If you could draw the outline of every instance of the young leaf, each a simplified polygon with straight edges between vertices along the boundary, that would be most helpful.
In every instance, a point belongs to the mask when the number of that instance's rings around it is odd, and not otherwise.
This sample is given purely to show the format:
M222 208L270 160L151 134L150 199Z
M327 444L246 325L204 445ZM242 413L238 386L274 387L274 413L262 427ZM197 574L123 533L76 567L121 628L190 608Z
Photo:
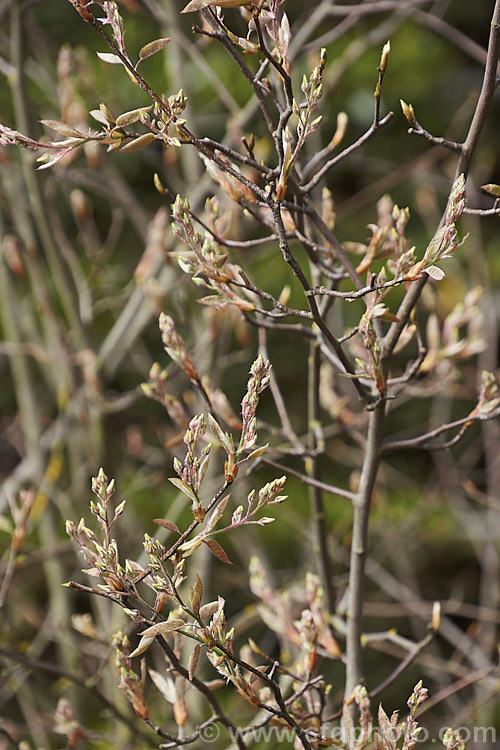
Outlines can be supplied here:
M201 646L198 642L194 648L189 661L189 679L192 680L192 679L197 667L201 650Z
M156 687L168 703L175 704L176 698L177 698L175 684L174 680L150 668L148 671L152 681Z
M166 519L157 518L152 521L162 527L177 534L181 534L176 524L171 521Z
M249 454L246 459L247 460L249 461L256 458L260 456L266 452L269 445L267 442L266 444L256 449Z
M138 656L145 652L148 649L155 639L155 636L145 636L141 638L141 639L137 647L130 655L131 658Z
M496 184L486 184L481 186L481 190L482 190L497 198L500 197L500 185Z
M218 559L227 564L232 564L226 553L220 544L216 541L212 539L206 539L208 540L203 540L210 550Z
M142 149L154 140L154 133L147 133L140 136L129 142L120 149L121 153L134 151Z
M191 589L189 593L191 606L194 612L198 615L203 593L203 588L202 581L197 573L195 583Z
M224 432L215 418L209 413L208 413L207 417L209 426L214 435L226 451L228 453L234 452L234 445L232 437L228 434Z
M254 4L249 0L191 0L180 13L187 13L197 11L209 7L216 7L216 6L224 8L248 6Z
M152 105L140 108L123 113L116 118L116 127L125 127L131 124L140 120L144 117L144 113L151 109Z
M209 518L208 518L205 530L208 534L216 525L222 516L226 508L230 498L230 496L228 493L218 504L212 512Z
M436 266L430 266L426 268L425 267L425 272L435 280L438 281L442 280L445 276L445 274L443 270Z
M106 126L106 127L110 125L110 122L106 116L101 110L97 109L92 109L89 113L93 118L102 124Z
M139 57L141 61L153 55L162 49L171 41L170 37L166 38L160 38L150 42L142 47L139 53Z
M97 56L103 61L112 64L122 64L122 60L116 55L112 53L98 52L97 51Z
M85 137L83 133L67 124L63 122L56 120L46 119L48 120L40 120L41 123L47 127L60 133L65 136L69 137L73 137L80 138Z
M211 617L218 609L219 605L218 601L212 601L202 606L199 611L199 615L202 620L205 620Z
M138 634L144 637L143 639L147 637L155 638L156 636L165 634L185 625L186 624L184 620L178 618L172 619L162 622L156 623L150 627L143 631Z
M197 504L199 502L198 498L192 488L182 480L175 478L169 478L169 481L178 489L195 503Z
M390 720L381 704L379 704L378 717L379 728L381 732L384 746L388 750L398 750L395 743L396 735L396 728L391 725Z

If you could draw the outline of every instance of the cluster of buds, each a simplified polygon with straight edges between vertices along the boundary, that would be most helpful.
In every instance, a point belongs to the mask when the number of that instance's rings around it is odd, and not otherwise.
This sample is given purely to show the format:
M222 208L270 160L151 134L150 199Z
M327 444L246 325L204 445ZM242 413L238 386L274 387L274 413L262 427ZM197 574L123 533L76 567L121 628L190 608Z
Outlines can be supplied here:
M287 73L290 73L290 63L288 59L288 50L291 37L290 25L286 13L283 13L279 21L279 7L285 0L273 0L269 8L263 8L259 15L259 21L263 21L265 29L274 46L272 53ZM253 18L249 21L249 36L255 28L255 22Z
M441 280L445 275L443 271L435 265L437 262L450 257L454 250L461 245L466 238L459 242L455 224L463 211L465 204L465 178L464 174L460 174L453 184L448 203L444 224L436 233L426 249L422 263L423 269L426 273L436 280Z
M292 149L292 136L288 127L284 128L282 135L282 155L280 175L276 187L276 197L279 202L286 196L287 180L302 147L307 137L317 130L322 120L322 116L314 117L322 91L322 77L327 58L326 49L322 48L319 65L315 67L310 77L304 75L301 88L305 96L305 102L301 105L294 99L292 104L293 112L297 118L297 143Z
M14 526L11 538L11 549L16 554L23 546L29 531L29 518L35 502L36 496L33 490L20 491L18 502L11 503L11 510Z
M57 705L54 715L54 732L67 738L67 748L76 747L80 739L88 739L88 735L78 721L71 705L68 700L64 698L60 698Z
M482 371L481 386L477 405L471 415L478 415L483 419L490 419L500 413L500 390L495 378L494 372Z
M30 150L42 150L45 152L36 160L42 164L38 169L45 169L53 165L70 154L77 148L90 140L98 138L98 134L85 135L78 130L64 123L53 120L41 120L42 124L68 137L62 141L56 141L44 143L32 139L4 125L0 124L0 146L8 146L13 145Z
M102 530L100 538L92 529L86 526L83 517L77 525L69 519L66 523L66 531L73 539L80 549L80 553L91 567L85 571L88 575L103 578L107 584L98 586L101 590L109 592L120 592L126 588L129 576L126 569L119 563L119 555L117 541L111 537L111 528L124 511L125 501L122 502L110 513L110 503L114 490L114 480L109 481L101 468L98 475L92 479L92 490L98 498L97 502L91 501L90 508Z
M465 742L461 736L459 731L447 728L444 733L442 740L443 745L446 750L465 750L466 746Z
M157 102L154 109L157 119L152 120L150 127L166 145L171 146L180 147L181 142L177 136L169 135L168 130L171 123L175 123L178 132L181 136L181 130L186 121L180 117L187 104L187 98L181 88L178 93L167 97L162 94L162 108Z
M234 305L243 311L250 312L256 308L254 302L237 294L230 284L236 282L241 283L240 268L233 264L228 263L228 254L221 252L219 246L210 238L202 239L194 229L190 214L188 201L178 196L172 207L174 222L172 226L174 233L181 242L190 248L190 252L181 254L178 261L181 270L191 275L195 284L210 289L214 293L198 300L201 303L208 306L220 308L229 304Z
M123 692L132 705L135 712L141 719L147 720L149 716L149 710L144 696L143 689L145 674L140 676L133 670L132 665L128 637L120 631L113 636L113 645L116 651L115 662L115 667L119 682L118 686Z
M415 718L417 711L420 706L428 697L428 689L422 686L422 681L420 680L415 687L407 703L409 711L404 727L405 747L411 748L417 743L422 730Z
M196 416L191 419L183 439L187 449L183 463L177 457L173 460L174 468L179 478L170 478L170 482L179 489L191 499L194 517L198 521L202 521L206 515L199 498L199 489L207 470L209 462L211 445L209 444L202 449L200 456L196 455L197 445L205 435L206 425L204 416Z
M117 2L106 0L102 4L102 8L105 14L104 18L99 19L102 25L109 24L111 28L114 39L121 53L125 54L124 31L123 21L118 10Z
M226 679L230 680L241 692L241 674L239 669L237 669L228 656L217 646L221 646L227 651L232 653L235 632L233 627L228 630L226 620L224 609L225 601L222 597L218 597L217 608L213 614L210 624L203 629L200 633L207 647L207 657L216 670Z
M380 394L384 393L386 389L386 381L382 364L382 350L375 331L371 317L366 312L362 317L359 324L359 331L362 337L364 347L368 356L368 360L362 360L356 357L356 364L360 372L360 376L374 381L377 389Z
M156 361L150 369L148 382L140 384L142 391L147 398L154 399L164 406L168 414L172 421L184 430L187 426L189 422L189 418L185 409L181 401L171 394L166 391L165 387L168 375L166 370L162 368Z
M252 524L257 525L266 525L275 520L269 517L263 517L256 519L253 517L266 506L280 504L286 500L288 496L279 494L282 490L286 481L286 476L283 476L268 483L257 492L253 488L247 498L247 509L245 513L242 505L238 506L233 513L230 526L226 530L232 529L239 526Z
M19 147L31 150L37 150L45 145L22 134L20 132L12 129L0 123L0 146L6 146L15 145Z
M196 384L200 383L200 378L195 366L188 355L186 345L181 336L177 333L173 319L162 312L159 317L159 324L161 335L165 350L170 357L178 364L182 367L188 378Z
M360 729L358 742L360 747L364 747L365 743L369 741L372 733L372 722L370 701L366 687L363 685L359 685L354 689L352 697L358 708L359 712L359 723Z
M301 89L305 97L305 107L300 107L294 101L294 111L297 115L299 119L297 127L297 132L300 139L303 132L306 136L315 131L321 122L321 116L313 120L312 115L316 110L322 94L322 79L327 60L327 53L325 47L320 50L320 59L319 63L313 70L309 78L304 74L301 85Z
M318 644L330 658L338 658L342 655L339 645L331 632L331 627L329 621L328 609L324 589L320 582L319 577L315 574L308 572L306 576L306 583L305 588L309 608L318 633Z
M317 651L318 631L310 610L302 609L300 620L294 621L294 626L297 632L302 653L304 660L304 664L302 668L299 667L300 671L306 675L312 673L316 667L317 659Z
M271 366L269 361L264 359L262 355L259 355L252 365L250 371L250 377L247 384L247 391L241 403L241 411L243 427L239 445L237 452L237 457L244 451L252 449L256 442L257 438L257 428L256 411L259 401L259 396L269 384Z

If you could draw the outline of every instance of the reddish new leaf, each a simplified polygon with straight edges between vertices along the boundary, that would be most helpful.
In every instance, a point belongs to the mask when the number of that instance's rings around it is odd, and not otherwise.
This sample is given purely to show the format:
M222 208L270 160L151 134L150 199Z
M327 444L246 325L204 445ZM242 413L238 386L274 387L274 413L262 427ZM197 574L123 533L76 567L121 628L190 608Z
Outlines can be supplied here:
M226 553L220 544L216 541L212 539L203 540L209 548L213 555L223 562L227 564L232 564Z
M177 534L181 534L176 524L171 521L166 519L157 518L153 519L154 523L164 528Z

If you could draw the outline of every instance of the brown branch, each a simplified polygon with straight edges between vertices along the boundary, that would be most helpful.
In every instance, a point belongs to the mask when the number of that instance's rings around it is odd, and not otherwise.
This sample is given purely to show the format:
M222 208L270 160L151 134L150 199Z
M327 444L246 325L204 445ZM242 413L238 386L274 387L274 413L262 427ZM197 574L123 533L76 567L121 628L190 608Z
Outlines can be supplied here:
M216 716L212 719L221 722L227 728L232 730L233 738L240 750L245 750L247 746L240 735L235 724L226 716L221 707L212 690L202 681L194 675L190 675L188 671L177 657L174 651L161 636L156 641L165 654L173 669L177 672L196 688L195 689L203 695L214 712Z
M434 136L424 129L416 119L412 119L411 126L408 130L409 134L417 135L433 145L441 146L455 152L461 153L463 149L463 144L453 141L443 137L438 137Z

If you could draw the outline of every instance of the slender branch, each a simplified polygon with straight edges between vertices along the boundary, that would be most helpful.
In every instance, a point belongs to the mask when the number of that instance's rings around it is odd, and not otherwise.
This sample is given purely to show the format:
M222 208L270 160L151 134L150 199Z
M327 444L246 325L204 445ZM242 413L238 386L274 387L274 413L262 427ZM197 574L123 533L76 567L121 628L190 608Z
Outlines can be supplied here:
M306 202L308 210L308 214L314 224L320 233L331 247L331 251L335 257L343 266L357 289L361 289L364 285L362 280L344 249L338 239L329 228L326 224L313 203L307 195Z
M408 133L416 135L422 138L433 145L444 147L455 152L461 153L463 149L463 144L453 141L443 137L438 137L434 136L424 129L416 119L411 119L411 126L408 130Z
M249 672L264 682L269 687L278 706L278 710L266 704L259 703L260 707L284 720L296 733L298 739L305 750L313 750L308 740L307 733L298 723L293 716L288 710L280 688L273 678L264 671L259 670L249 663L245 662L220 643L216 643L216 649L224 654L228 660L244 670ZM163 646L164 640L161 645Z
M401 0L375 0L364 5L340 5L336 4L329 8L329 15L334 16L342 16L353 15L358 16L374 14L391 10L397 10L401 3ZM406 6L416 6L430 2L433 0L405 0Z
M306 461L307 474L315 483L310 485L310 496L312 508L312 517L320 576L325 591L328 613L333 613L335 609L335 595L330 556L328 550L328 537L326 529L326 517L322 492L319 485L320 479L320 456L315 452L323 447L324 440L320 430L320 407L319 398L321 353L317 342L312 342L310 346L308 382L308 411L309 443L314 455Z
M306 184L302 186L302 192L306 194L312 191L330 169L363 145L375 135L379 129L389 122L395 114L391 111L382 119L372 123L366 132L362 135L353 143L327 162L321 168Z
M244 62L234 48L229 40L219 19L211 9L203 9L202 16L214 31L214 36L223 46L232 58L250 84L259 104L262 113L268 129L271 134L274 130L274 119L268 106L267 97L269 93L258 78L253 75L250 69ZM222 31L218 30L222 27Z
M355 291L349 291L343 292L333 289L329 289L323 286L314 288L309 291L309 295L328 296L343 299L347 301L353 301L361 298L372 292L390 288L408 282L410 279L406 277L400 277L381 284L377 284L369 285Z
M201 522L194 519L187 528L177 539L164 555L163 559L166 560L172 557L180 546L185 542L194 530ZM208 505L204 510L208 513L221 500L224 494L230 486L229 481L225 481L219 489ZM133 582L136 584L142 581L151 573L151 569L149 567Z
M483 81L479 97L467 136L463 144L462 149L455 173L455 179L461 174L467 176L473 156L479 140L496 86L496 75L500 50L500 0L496 0L491 21L487 57ZM397 312L398 321L392 324L384 340L384 349L383 360L386 370L395 347L412 311L419 299L429 277L425 276L412 284Z
M414 438L410 438L405 440L389 442L384 444L383 449L384 453L411 448L421 447L427 450L442 450L450 447L460 440L468 427L478 420L485 421L489 419L496 419L500 414L500 409L498 409L487 415L481 414L468 416L452 422L442 425L435 429ZM460 426L464 426L453 439L441 444L428 444L430 440L450 430Z
M317 338L311 328L307 328L299 324L289 324L272 321L267 321L261 318L257 319L250 316L248 313L244 312L245 320L251 325L256 327L273 331L282 331L294 334L298 334L309 340ZM267 311L263 311L263 314L267 315Z
M445 687L425 702L421 708L417 711L416 716L418 717L455 693L473 684L482 680L487 676L492 673L498 672L498 667L487 665L478 669L471 673L456 681L452 684Z
M214 153L183 124L178 124L177 128L179 135L189 143L195 146L199 152L215 163L221 170L229 174L239 182L245 186L261 200L266 200L266 193L252 181L236 170L226 162L222 160ZM128 58L118 47L115 42L111 39L97 19L91 16L91 20L88 21L99 33L132 76L142 90L145 91L160 110L166 114L169 119L172 119L172 114L169 107L156 93L147 82L137 71Z
M436 635L436 631L431 631L420 641L415 646L397 666L390 675L369 692L370 700L381 694L403 674L408 668L415 661L419 655L434 639Z
M500 206L489 209L474 209L465 207L463 213L472 215L487 216L500 215Z
M363 626L362 613L365 572L365 563L367 552L368 527L371 499L380 462L385 414L385 401L381 399L370 413L366 446L358 493L354 502L353 535L351 546L347 622L346 655L346 674L345 699L348 699L354 689L363 679L362 645L361 640Z
M308 294L310 291L310 286L300 266L290 251L281 215L280 206L276 201L270 201L269 204L273 214L276 229L279 239L280 248L282 252L284 259L288 264L301 284L306 296L314 321L318 326L326 341L333 350L340 361L346 373L350 374L352 382L363 402L367 403L371 401L371 394L355 374L352 366L341 346L324 321L320 313L314 297Z
M232 730L234 740L240 750L245 750L247 746L237 730L237 726L226 716L221 707L212 690L202 681L194 675L190 675L188 670L177 657L173 649L167 643L164 639L160 637L156 641L165 654L174 669L200 692L205 698L215 713L218 721L228 728Z
M316 487L323 492L344 498L352 502L356 501L354 493L339 487L327 483L310 476L308 476L290 467L270 459L264 458L261 462L297 478L303 483L307 485Z
M258 162L255 158L241 154L235 150L208 137L200 138L200 142L213 149L220 151L231 158L233 161L237 161L247 166L251 166L254 169L268 179L272 177L275 171L265 166L262 162Z

